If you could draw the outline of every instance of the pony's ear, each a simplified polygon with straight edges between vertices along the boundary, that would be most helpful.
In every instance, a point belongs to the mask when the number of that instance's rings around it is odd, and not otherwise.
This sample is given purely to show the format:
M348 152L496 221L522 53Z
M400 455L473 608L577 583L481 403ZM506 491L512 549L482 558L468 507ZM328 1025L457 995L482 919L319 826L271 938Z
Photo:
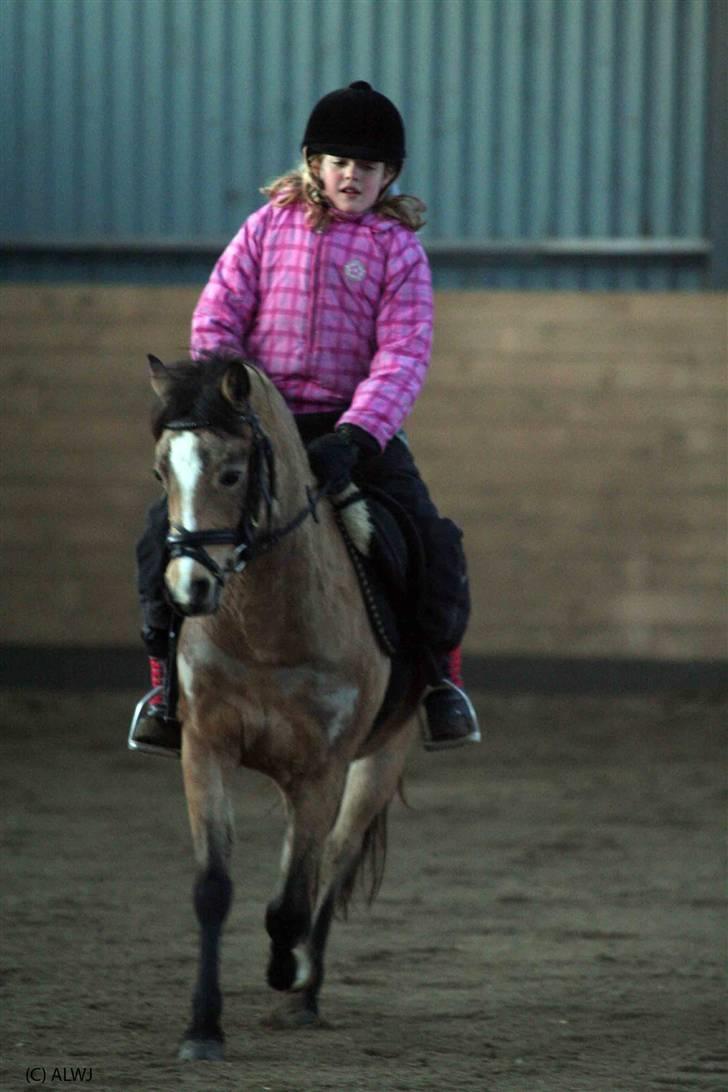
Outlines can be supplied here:
M251 387L249 373L243 362L235 361L229 364L221 382L221 392L223 396L234 408L239 409L243 407L249 396Z
M172 381L172 377L169 371L163 362L157 357L152 354L147 354L150 376L151 385L156 395L163 401L166 399Z

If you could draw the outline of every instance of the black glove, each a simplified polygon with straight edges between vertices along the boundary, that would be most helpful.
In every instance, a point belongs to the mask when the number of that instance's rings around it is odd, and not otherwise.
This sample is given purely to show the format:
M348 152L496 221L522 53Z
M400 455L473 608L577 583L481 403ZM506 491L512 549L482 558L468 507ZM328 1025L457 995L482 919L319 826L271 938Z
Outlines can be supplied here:
M344 424L332 433L328 433L313 441L308 448L308 454L311 467L318 480L334 494L341 492L350 483L352 471L362 455L370 455L378 453L380 449L377 441L364 430L352 425Z

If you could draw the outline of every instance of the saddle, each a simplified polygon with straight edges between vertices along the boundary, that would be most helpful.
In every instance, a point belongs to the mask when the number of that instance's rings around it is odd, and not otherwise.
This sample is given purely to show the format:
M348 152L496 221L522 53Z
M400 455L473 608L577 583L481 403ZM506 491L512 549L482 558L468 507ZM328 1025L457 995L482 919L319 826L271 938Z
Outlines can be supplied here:
M373 486L366 486L363 490L351 485L333 500L334 512L357 575L372 629L382 651L392 658L410 652L418 645L416 620L425 577L424 554L418 529L405 510L394 498Z

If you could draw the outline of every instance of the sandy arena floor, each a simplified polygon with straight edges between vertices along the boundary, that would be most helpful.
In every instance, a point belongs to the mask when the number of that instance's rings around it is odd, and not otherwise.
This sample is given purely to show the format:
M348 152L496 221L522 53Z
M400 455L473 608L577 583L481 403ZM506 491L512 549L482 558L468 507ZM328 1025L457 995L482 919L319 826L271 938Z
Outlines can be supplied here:
M276 794L264 780L242 771L236 805L235 897L222 948L228 1061L218 1064L178 1065L174 1053L187 1018L195 966L196 930L190 895L193 865L178 766L174 762L126 753L124 739L133 695L4 692L1 733L3 814L3 1092L43 1084L88 1084L93 1090L284 1092L540 1092L685 1092L728 1089L728 1055L724 1035L724 806L726 702L699 698L476 697L488 740L482 747L443 755L412 754L408 777L409 810L397 801L391 809L389 864L382 895L371 912L362 906L332 932L322 1010L329 1027L304 1033L272 1031L261 1025L275 998L263 981L267 947L262 914L276 881L282 821Z

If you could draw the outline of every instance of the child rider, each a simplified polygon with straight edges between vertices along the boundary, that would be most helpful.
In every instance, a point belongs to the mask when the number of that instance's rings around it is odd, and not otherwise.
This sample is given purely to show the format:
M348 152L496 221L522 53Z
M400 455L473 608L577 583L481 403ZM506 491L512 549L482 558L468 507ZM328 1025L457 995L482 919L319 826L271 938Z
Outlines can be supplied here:
M269 375L293 413L306 442L314 475L338 492L353 475L358 483L372 483L399 501L419 529L425 555L427 596L416 623L438 669L424 701L426 749L438 750L480 740L477 718L459 677L460 645L468 619L470 603L461 532L452 521L440 516L415 465L401 427L422 388L430 358L433 310L430 266L415 232L422 225L424 205L414 197L389 193L405 159L405 133L401 115L389 99L361 80L324 96L312 111L302 140L302 165L264 188L270 201L249 217L217 262L192 316L191 355L201 361L210 356L251 359ZM143 632L155 685L164 682L169 611L164 594L166 507L163 500L150 509L147 528L138 546L139 580L144 618ZM161 695L149 703L134 732L134 740L179 751L179 725L166 714Z

